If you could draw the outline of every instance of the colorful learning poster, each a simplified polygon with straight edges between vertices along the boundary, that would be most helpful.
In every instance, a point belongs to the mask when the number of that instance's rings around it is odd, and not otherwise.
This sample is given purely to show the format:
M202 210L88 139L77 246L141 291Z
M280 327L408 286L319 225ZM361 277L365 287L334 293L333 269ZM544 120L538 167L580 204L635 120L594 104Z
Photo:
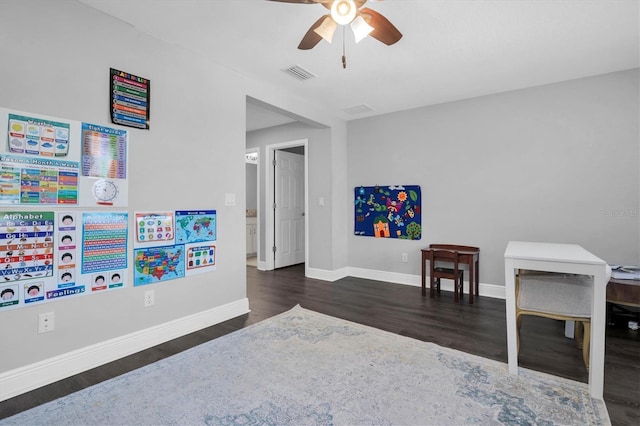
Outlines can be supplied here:
M135 212L136 234L136 239L134 245L136 247L156 245L169 245L174 243L175 235L174 212L159 212L155 213L147 212Z
M203 210L199 211L176 211L176 243L183 244L216 241L216 210Z
M150 109L150 80L111 68L110 73L111 94L110 99L111 119L112 123L132 127L143 129L149 129Z
M185 247L181 245L174 246L154 247L134 249L134 286L138 286L157 283L163 281L185 277Z
M101 178L124 179L127 177L127 140L128 132L125 130L115 129L88 123L82 123L82 175Z
M117 270L126 270L127 264L128 212L91 212L82 214L83 223L82 240L82 274L86 274Z
M187 276L199 273L213 271L216 267L216 246L212 244L198 244L194 245L185 245L186 253L186 274Z
M70 124L21 115L13 114L9 114L8 119L8 152L47 157L62 157L67 156L69 150Z
M54 212L0 212L0 257L1 261L0 274L2 278L1 283L53 276L54 220Z
M405 186L366 186L355 187L354 196L355 235L366 236L373 236L377 238L394 238L414 240L420 239L422 234L421 221L421 191L420 186L405 185Z
M79 166L77 162L36 157L24 157L7 154L0 154L0 204L45 205L78 205L78 180Z

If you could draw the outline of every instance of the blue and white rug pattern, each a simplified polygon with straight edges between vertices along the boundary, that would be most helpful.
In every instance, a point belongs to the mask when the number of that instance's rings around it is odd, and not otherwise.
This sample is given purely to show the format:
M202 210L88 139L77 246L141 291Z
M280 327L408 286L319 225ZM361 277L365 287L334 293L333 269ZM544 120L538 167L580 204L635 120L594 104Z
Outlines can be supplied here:
M2 425L368 425L610 425L604 402L590 398L586 384L520 368L518 376L509 375L506 364L467 354L310 311L297 306L289 311L150 365L0 421Z

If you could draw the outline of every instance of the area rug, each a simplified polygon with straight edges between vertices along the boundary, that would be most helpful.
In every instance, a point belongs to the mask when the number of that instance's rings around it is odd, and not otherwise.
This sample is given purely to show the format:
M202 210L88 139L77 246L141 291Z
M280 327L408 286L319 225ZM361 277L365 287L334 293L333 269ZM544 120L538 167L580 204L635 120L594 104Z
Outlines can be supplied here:
M509 375L507 364L490 360L328 316L297 306L284 313L139 369L0 421L0 425L333 425L589 425L611 424L604 403L589 396L587 385L521 368L518 376Z

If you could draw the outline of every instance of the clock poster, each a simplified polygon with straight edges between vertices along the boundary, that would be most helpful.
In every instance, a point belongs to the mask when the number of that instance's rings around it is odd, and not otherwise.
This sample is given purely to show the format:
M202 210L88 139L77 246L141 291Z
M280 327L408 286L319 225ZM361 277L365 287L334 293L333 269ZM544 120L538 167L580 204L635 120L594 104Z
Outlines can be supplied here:
M83 122L81 128L81 173L83 177L82 200L82 205L114 206L127 206L127 153L128 131Z

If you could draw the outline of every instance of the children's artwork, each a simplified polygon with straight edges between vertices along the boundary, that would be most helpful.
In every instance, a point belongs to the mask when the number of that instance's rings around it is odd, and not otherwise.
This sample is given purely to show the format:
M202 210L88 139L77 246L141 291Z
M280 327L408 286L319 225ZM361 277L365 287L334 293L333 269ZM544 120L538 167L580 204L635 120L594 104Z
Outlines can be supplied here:
M395 238L413 240L421 239L422 230L421 225L421 191L420 186L410 185L398 186L365 186L355 187L354 194L354 201L355 235L364 236L373 236L377 238Z

